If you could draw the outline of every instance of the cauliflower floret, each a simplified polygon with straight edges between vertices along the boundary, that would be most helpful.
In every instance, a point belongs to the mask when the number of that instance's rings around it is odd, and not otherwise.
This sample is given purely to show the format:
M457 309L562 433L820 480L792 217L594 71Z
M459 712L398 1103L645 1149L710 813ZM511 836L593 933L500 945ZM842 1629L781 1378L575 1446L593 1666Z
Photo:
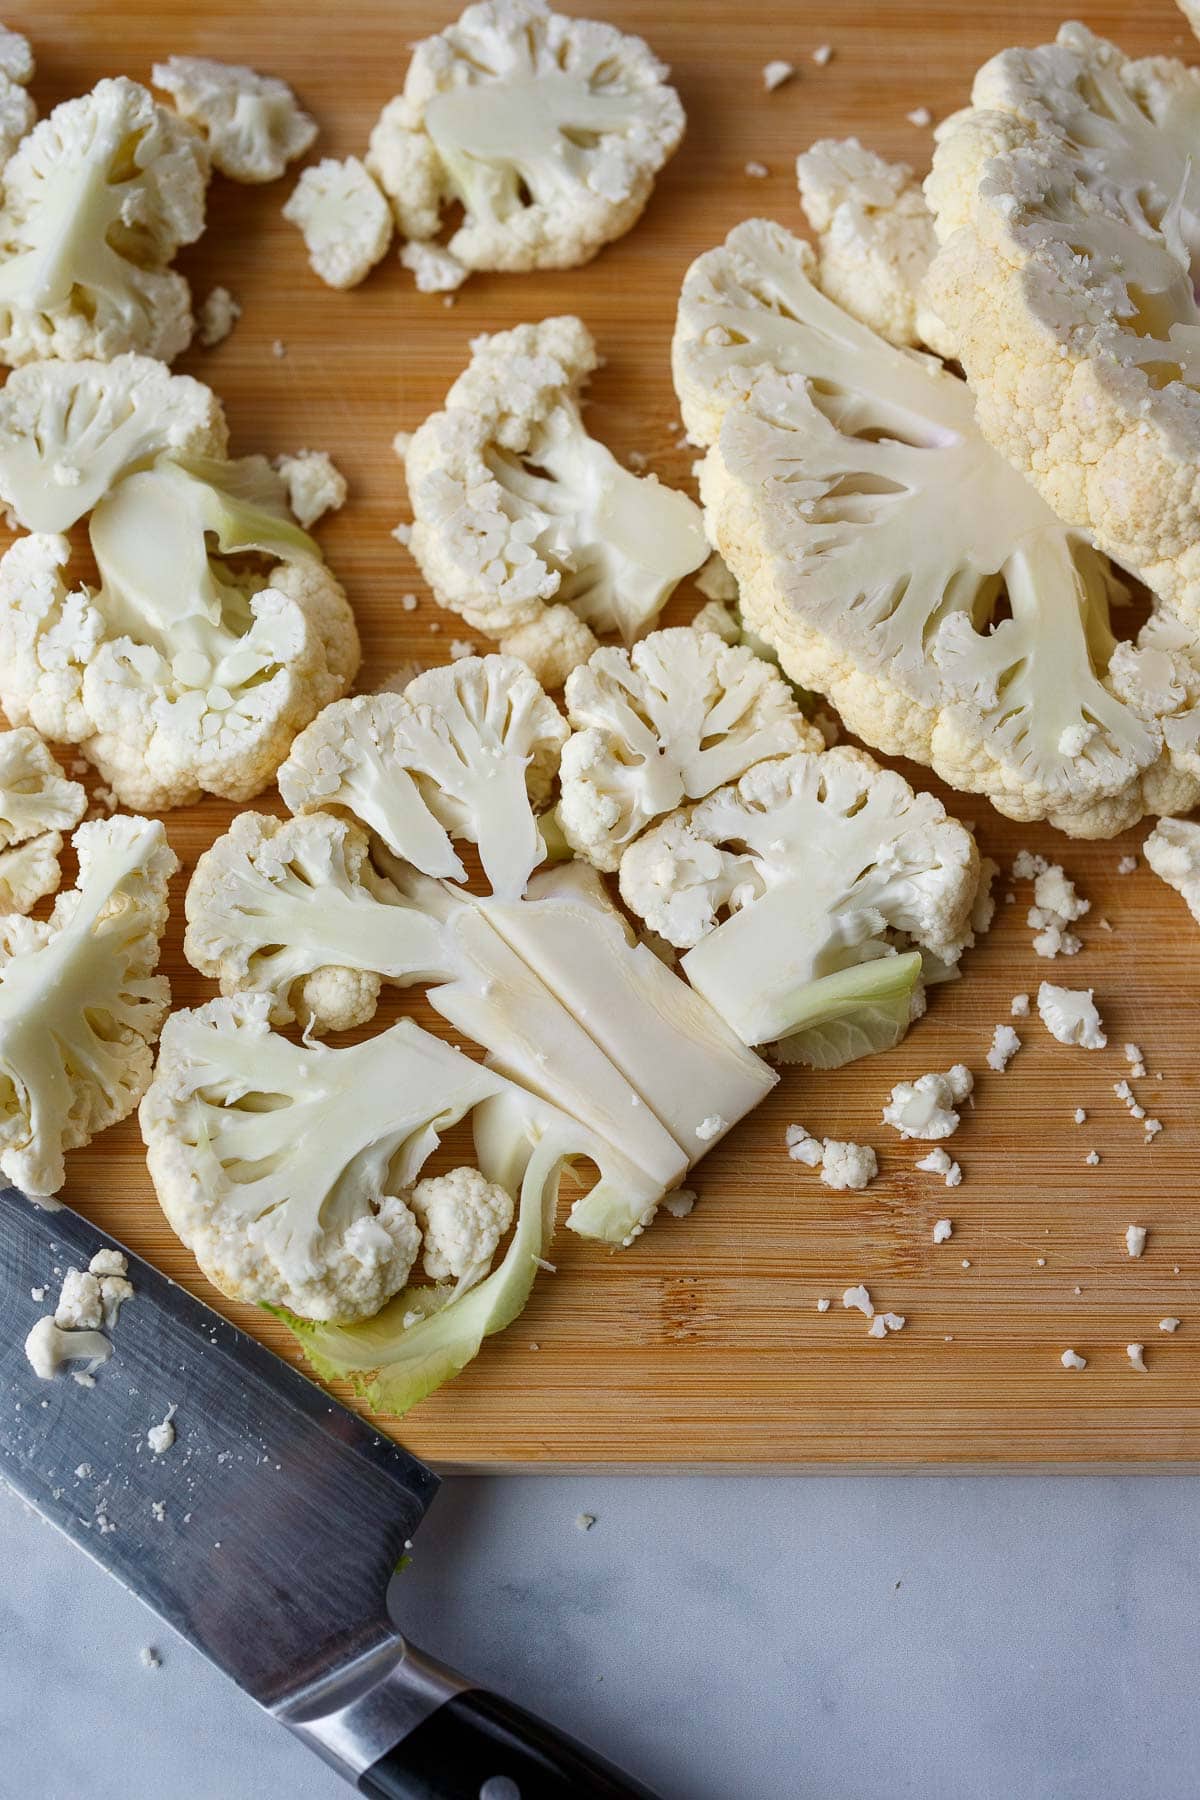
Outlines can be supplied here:
M47 832L22 844L0 851L0 916L11 914L26 914L42 899L56 891L61 881L60 857L63 844L62 835L57 832Z
M1032 481L1061 518L1085 530L1194 622L1200 618L1200 446L1196 398L1200 385L1200 310L1194 289L1200 262L1200 169L1193 154L1200 117L1200 70L1159 56L1135 62L1079 24L1066 24L1053 45L1002 52L977 72L970 106L943 125L926 189L941 246L927 281L931 304L950 330L976 399L980 430Z
M241 315L242 309L240 304L226 287L218 285L211 289L200 307L197 322L197 333L201 347L208 349L215 348L229 337Z
M881 1113L883 1122L893 1126L904 1139L941 1140L953 1135L961 1121L957 1108L972 1094L974 1084L971 1072L964 1065L956 1064L944 1073L929 1073L921 1076L914 1082L901 1082L892 1089L890 1100Z
M992 1042L986 1056L987 1066L995 1072L1002 1073L1006 1071L1009 1064L1021 1048L1022 1041L1014 1028L1007 1024L999 1024L994 1029Z
M400 252L401 265L413 274L417 291L424 293L447 293L456 290L466 278L468 271L447 250L414 238L403 245Z
M368 166L390 198L400 230L410 239L430 239L438 234L443 208L460 201L465 215L447 247L464 269L526 270L580 265L636 223L651 193L655 175L679 146L686 121L678 97L645 42L601 23L551 13L544 0L487 0L468 7L456 23L415 46L402 94L388 103L372 133Z
M797 158L796 171L803 211L818 237L820 287L825 294L894 345L915 345L924 341L919 322L919 290L937 246L933 226L920 186L905 163L890 164L851 138L821 140Z
M1200 825L1181 819L1166 817L1160 819L1144 843L1143 851L1150 868L1182 896L1196 920L1200 924Z
M10 158L21 140L32 128L36 120L36 107L26 89L36 70L31 45L24 36L0 25L0 167Z
M825 1138L822 1153L821 1180L824 1185L836 1191L854 1190L859 1191L865 1189L878 1173L877 1157L873 1147Z
M358 665L358 642L346 598L310 540L286 518L280 481L259 458L238 464L197 463L185 468L166 460L124 479L93 511L88 531L101 580L99 589L68 591L60 572L70 556L65 538L35 534L18 540L0 562L0 701L9 717L61 742L78 742L125 804L159 809L192 802L205 790L233 799L246 799L270 783L299 729L347 688ZM273 562L266 576L227 560L255 551Z
M1019 819L1046 818L1076 836L1107 836L1126 828L1183 779L1187 806L1200 792L1194 777L1175 774L1162 724L1145 695L1118 696L1108 665L1115 643L1108 614L1126 590L1083 533L1060 523L1032 489L979 434L967 385L926 358L891 347L812 286L813 253L779 227L754 220L735 229L724 246L700 258L685 278L674 345L675 378L687 427L708 448L700 477L709 530L738 581L743 620L777 650L786 674L829 696L849 728L880 749L925 762L956 788L987 793L1000 811Z
M64 1278L54 1315L54 1322L60 1329L99 1330L103 1320L103 1311L100 1280L91 1272L69 1269Z
M544 617L549 601L568 606L595 633L619 632L628 644L652 625L678 582L708 556L700 511L686 495L628 472L583 426L580 393L597 360L594 341L580 320L566 315L474 340L470 364L448 392L445 409L427 419L411 437L405 459L414 519L410 546L439 604L459 613L473 628L501 638Z
M9 1181L36 1197L55 1194L64 1179L64 1151L82 1145L133 1110L150 1081L153 1043L170 1002L167 980L154 974L167 915L167 883L179 865L158 822L119 816L80 826L73 839L80 866L77 886L58 897L48 925L33 927L26 921L7 921L9 957L0 968L0 1170ZM26 928L19 943L10 930L15 922Z
M280 792L293 813L332 808L348 812L381 838L391 851L430 875L466 877L450 838L475 842L493 891L502 897L519 898L532 870L547 852L533 810L547 799L568 730L564 719L523 664L510 657L465 658L417 677L401 695L362 696L327 709L296 742L278 777Z
M894 1002L890 1043L898 1042L909 1022L911 994L921 966L911 946L921 945L946 964L954 964L971 938L971 919L981 868L973 837L930 795L914 793L897 773L880 769L864 752L835 748L756 763L734 787L722 788L690 811L677 812L625 850L620 863L620 894L630 909L671 943L689 949L680 966L692 984L749 1045L777 1041L861 1008ZM897 933L910 955L895 955Z
M103 80L87 95L62 103L25 137L3 168L3 203L0 207L0 358L13 366L41 358L111 357L135 349L168 362L189 343L193 327L188 283L168 268L177 248L192 242L203 232L208 159L200 139L136 83L120 77Z
M821 746L820 734L802 716L790 690L777 671L744 647L730 647L717 636L682 627L653 633L628 651L603 647L568 678L565 702L574 731L563 752L559 820L570 845L599 869L616 870L625 847L655 820L687 800L698 800L766 759Z
M262 76L248 67L202 58L172 55L166 63L153 66L152 84L170 94L178 111L205 139L214 166L232 180L253 184L270 182L282 176L288 163L303 155L317 138L317 122L302 111L291 88L279 78Z
M14 371L0 391L0 498L24 528L37 532L64 532L84 517L124 475L146 467L164 453L180 459L225 457L228 431L221 403L210 389L190 377L170 374L159 360L131 353L107 361L41 362Z
M1034 931L1033 946L1036 954L1046 958L1078 954L1083 942L1067 928L1090 911L1090 902L1080 896L1060 865L1049 864L1035 872L1034 905L1027 914L1027 922Z
M327 158L303 171L283 211L283 217L301 229L312 269L329 287L347 289L360 283L385 254L391 241L393 228L388 203L361 160L351 156L343 161Z
M0 914L27 913L38 901L57 890L60 879L59 858L63 842L61 832L71 830L82 817L88 800L83 786L66 780L61 769L35 731L25 727L0 733Z
M274 465L284 480L287 490L289 507L305 531L329 511L339 509L345 502L348 492L348 483L326 452L303 449L293 455L276 457Z
M490 1268L501 1238L512 1224L514 1209L512 1196L495 1182L490 1182L474 1167L460 1167L440 1176L426 1178L417 1184L407 1198L424 1235L423 1268L432 1281L453 1280L459 1293L477 1284Z
M1103 1049L1107 1042L1093 997L1093 990L1074 990L1042 982L1039 988L1037 999L1039 1014L1050 1033L1061 1043L1078 1045L1086 1049Z
M541 685L548 690L561 688L573 670L586 661L599 646L595 633L568 604L544 606L534 618L506 633L500 640L501 653L522 660Z

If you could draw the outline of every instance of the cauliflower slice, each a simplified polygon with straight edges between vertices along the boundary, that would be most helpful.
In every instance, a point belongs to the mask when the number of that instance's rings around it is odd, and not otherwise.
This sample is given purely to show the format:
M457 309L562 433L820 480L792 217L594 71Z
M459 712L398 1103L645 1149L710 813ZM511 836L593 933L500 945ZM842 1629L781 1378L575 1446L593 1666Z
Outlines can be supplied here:
M1091 989L1079 990L1062 987L1044 981L1040 984L1037 999L1039 1013L1047 1029L1059 1042L1089 1049L1103 1049L1107 1041Z
M35 535L19 539L0 562L0 701L9 717L61 742L78 742L125 804L161 808L191 803L204 790L232 799L245 799L269 784L299 730L348 686L358 665L358 642L346 598L313 544L286 516L280 481L259 458L240 463L160 463L124 478L91 515L90 540L101 580L98 590L68 591L60 572L70 553L62 537ZM269 559L265 575L255 567L258 556Z
M408 1201L424 1235L423 1268L432 1281L454 1280L456 1294L476 1285L490 1269L501 1238L512 1224L514 1209L513 1197L499 1184L487 1181L478 1169L467 1166L419 1182L411 1191Z
M21 34L0 25L0 166L7 162L21 141L33 127L37 114L33 100L26 90L35 72L34 56L28 40Z
M209 162L200 139L138 84L120 77L102 80L89 94L61 103L25 137L3 168L3 203L0 207L0 359L12 366L43 358L111 357L135 349L168 362L189 344L193 327L188 283L168 268L176 250L201 236Z
M723 247L700 258L684 280L674 350L676 382L689 430L709 447L700 476L709 529L739 583L745 622L774 646L788 675L829 696L849 728L879 749L930 764L951 786L988 795L999 810L1018 819L1046 818L1074 836L1112 836L1181 789L1189 806L1200 790L1173 762L1147 697L1121 698L1108 667L1115 647L1109 608L1126 597L1120 580L1082 532L1062 524L978 432L967 385L926 358L894 349L812 286L813 252L777 226L754 220L735 229Z
M336 289L347 289L360 283L387 252L394 230L387 200L360 159L351 156L342 161L328 158L304 170L282 211L284 218L301 229L311 267L323 282Z
M0 915L28 913L37 902L57 890L60 881L59 856L63 846L62 831L70 831L82 817L88 801L84 787L66 780L60 767L36 732L25 726L11 731L0 731Z
M171 375L159 360L129 352L110 361L40 362L14 371L0 391L0 499L28 531L65 532L85 516L124 475L149 466L158 456L223 458L227 448L227 428L221 403L209 388L188 376Z
M53 1196L64 1180L64 1152L82 1145L133 1110L150 1081L153 1043L170 1002L167 978L154 974L167 917L167 883L178 866L160 823L138 818L118 817L80 826L73 839L80 866L76 888L59 896L47 926L6 919L0 982L0 1172L31 1196Z
M882 1121L894 1127L904 1139L941 1140L953 1135L961 1120L957 1109L973 1092L974 1082L970 1069L957 1063L944 1073L926 1073L913 1082L899 1082L892 1090L889 1102L882 1111Z
M917 345L924 341L920 311L920 287L937 248L932 221L920 186L908 164L889 163L851 138L820 140L797 158L796 170L802 208L818 238L820 287L831 299L894 345Z
M1150 867L1158 876L1181 895L1195 919L1200 923L1200 824L1181 819L1166 817L1160 819L1143 844L1143 852Z
M282 176L288 163L303 155L316 140L318 125L300 107L290 86L276 77L264 77L248 67L202 58L174 55L152 69L152 85L169 93L180 115L196 128L205 141L214 167L236 182L255 184L270 182Z
M1079 24L1065 24L1053 45L1002 52L976 75L971 105L943 125L926 189L941 246L929 275L929 298L951 333L976 398L980 430L1031 480L1061 518L1085 530L1193 622L1200 619L1200 446L1196 399L1200 386L1200 310L1194 289L1200 265L1200 171L1194 155L1200 120L1200 70L1160 56L1135 62Z
M599 869L616 870L626 847L654 820L688 800L698 800L765 759L821 746L820 733L805 720L781 675L746 647L726 645L717 635L681 627L653 633L628 651L603 647L567 680L566 704L574 731L563 752L559 821L570 845Z
M568 605L592 632L619 632L628 644L653 624L678 582L708 557L700 511L687 496L627 470L587 431L580 414L581 390L598 361L594 342L580 319L565 315L474 340L469 366L450 389L444 410L423 421L407 446L406 469L414 519L410 546L439 604L457 612L474 628L502 638L545 617L547 601Z
M946 964L954 964L971 938L971 914L979 885L981 863L972 837L931 795L915 793L897 773L881 769L861 751L803 751L751 767L736 785L712 794L693 809L677 812L624 851L620 867L621 898L649 927L686 952L680 963L687 978L748 1045L775 1042L878 998L896 981L906 987L900 1025L908 1027L908 999L920 967L912 946L922 946ZM897 934L910 955L894 956Z
M372 133L368 165L391 201L400 230L411 240L436 237L443 209L457 200L465 215L448 242L449 253L466 269L519 271L577 266L632 227L649 199L655 176L677 148L684 132L684 111L660 64L643 41L604 24L551 12L544 0L489 0L468 7L455 24L415 45L402 94L388 103Z
M303 529L307 530L328 512L340 509L348 495L348 483L326 452L303 449L294 455L277 457L275 464L286 485L290 509Z
M19 845L0 850L0 916L29 913L40 900L56 892L61 882L60 857L63 845L62 834L52 830Z

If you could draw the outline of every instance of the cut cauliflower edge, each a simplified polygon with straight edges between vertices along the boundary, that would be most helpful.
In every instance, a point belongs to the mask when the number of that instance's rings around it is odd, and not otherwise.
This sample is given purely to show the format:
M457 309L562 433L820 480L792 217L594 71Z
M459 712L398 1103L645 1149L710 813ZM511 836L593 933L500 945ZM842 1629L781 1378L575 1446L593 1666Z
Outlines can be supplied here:
M312 541L287 518L281 481L260 458L235 463L192 460L185 466L167 459L125 477L92 511L88 530L101 581L97 590L69 590L61 574L71 555L65 537L38 533L18 540L0 561L0 702L13 722L32 725L55 741L78 743L125 804L157 809L189 804L205 790L237 801L267 787L302 727L347 688L358 666L358 641L347 599ZM250 552L270 560L266 575L241 560Z
M1194 154L1200 119L1200 70L1160 56L1134 62L1080 24L1064 24L1054 45L1004 51L978 70L969 106L942 125L926 191L941 244L926 285L931 304L947 325L977 400L979 428L1037 488L1060 517L1085 530L1195 625L1200 619L1200 314L1194 286L1200 265L1200 170Z
M444 409L425 420L408 443L405 462L414 520L410 547L438 602L527 660L546 685L595 649L595 634L618 632L628 644L653 624L677 584L709 555L700 511L686 495L626 470L605 446L589 435L580 414L581 392L598 359L594 343L582 321L568 314L474 340L470 364L450 389Z
M26 726L0 733L0 915L27 914L38 901L57 891L60 879L59 858L63 842L62 833L74 829L87 807L85 788L65 778L64 773L36 732Z
M1074 836L1113 836L1146 812L1187 808L1200 792L1195 773L1175 754L1145 683L1118 680L1109 608L1126 597L1117 575L1078 529L1066 526L978 432L967 385L927 357L891 347L814 288L812 250L776 225L752 220L695 263L683 283L673 354L676 384L688 429L708 448L700 476L708 529L738 582L745 622L772 645L792 678L829 696L849 728L878 748L923 762L960 790L985 793L1008 817L1049 820Z
M167 916L167 882L178 866L159 822L120 816L79 826L74 838L80 868L76 888L59 895L47 924L11 917L0 922L0 1168L7 1179L36 1198L55 1195L64 1180L64 1152L82 1145L133 1110L150 1082L153 1044L170 1001L167 979L154 973Z
M102 80L89 94L61 103L25 137L4 166L0 229L0 359L13 366L44 358L112 357L133 350L169 361L189 344L193 328L188 283L168 267L177 250L200 236L204 226L209 160L200 138L135 82L122 77Z
M274 181L283 175L287 164L304 154L316 140L318 124L301 109L291 88L279 78L260 75L251 68L199 57L173 56L152 69L152 85L170 94L181 117L197 130L206 143L214 168L237 182L256 184Z
M625 850L620 867L621 898L649 927L685 952L680 971L747 1045L778 1044L786 1059L828 1067L900 1040L909 1025L924 948L943 966L953 966L973 939L971 917L980 885L980 861L972 836L930 795L915 793L901 777L856 750L804 751L758 765L693 808L678 811Z
M453 25L415 45L402 93L387 104L372 133L368 166L391 201L399 229L411 240L436 238L444 208L459 201L465 214L447 243L449 253L464 269L516 271L576 267L633 226L649 199L656 175L684 136L684 112L667 74L644 42L601 22L564 17L539 0L485 0L469 7Z

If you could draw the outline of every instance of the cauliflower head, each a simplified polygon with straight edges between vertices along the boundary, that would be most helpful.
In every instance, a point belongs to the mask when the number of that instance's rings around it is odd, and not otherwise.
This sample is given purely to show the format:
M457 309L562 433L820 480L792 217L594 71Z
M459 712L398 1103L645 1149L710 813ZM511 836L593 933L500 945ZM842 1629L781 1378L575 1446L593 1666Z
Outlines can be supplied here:
M410 1192L409 1203L424 1236L423 1269L432 1281L453 1280L459 1293L477 1284L491 1268L500 1240L512 1223L515 1206L511 1195L497 1183L488 1181L477 1168L466 1166L420 1181Z
M92 360L37 362L13 371L0 392L0 499L28 531L64 533L85 516L124 475L147 467L160 456L224 458L227 448L227 427L221 402L209 388L188 376L173 375L153 357L127 352L107 362Z
M683 109L660 64L643 41L601 23L552 13L544 0L486 0L468 7L454 25L415 46L402 94L388 103L372 133L368 166L390 199L400 229L408 239L431 239L439 233L443 208L458 201L465 215L446 246L465 269L519 271L577 266L632 227L648 201L656 174L679 146L685 125Z
M214 167L235 181L254 184L274 181L283 175L287 164L305 153L317 137L317 123L301 109L291 88L279 78L262 76L250 68L204 58L173 56L152 69L152 85L170 94L180 115L198 131L206 143Z
M324 283L336 289L347 289L360 283L386 253L394 233L390 205L363 163L354 156L341 161L329 157L304 170L282 211L284 218L301 229L312 270Z
M1110 608L1126 597L1118 576L1080 530L1063 524L977 430L967 385L929 359L888 345L812 286L813 252L779 227L755 220L734 230L723 247L700 258L684 280L674 350L676 380L689 428L708 448L700 478L709 529L737 579L745 622L776 649L789 676L829 696L849 728L883 751L925 762L954 787L987 794L1000 811L1019 819L1047 818L1073 836L1111 836L1181 785L1188 806L1197 792L1172 753L1148 695L1116 687Z
M857 976L848 983L847 972L910 952L904 971L870 967L863 980L891 981L905 974L910 994L920 965L910 955L915 947L927 950L942 964L954 964L972 939L971 916L980 884L980 862L974 840L932 795L914 792L898 774L882 769L861 751L803 751L752 766L737 782L674 814L625 849L620 866L621 898L649 927L686 952L679 966L691 983L748 1045L776 1042L825 1018L825 1000L861 1002Z
M100 81L89 94L61 103L24 138L4 166L0 211L0 359L12 366L44 358L113 357L132 350L169 361L189 344L193 327L188 282L168 267L178 249L201 236L210 166L201 139L136 83L120 77Z
M70 549L62 536L35 534L18 540L0 562L0 701L9 717L59 741L78 743L124 803L158 809L191 803L204 791L245 800L269 784L298 732L349 685L358 664L358 639L346 598L311 540L287 519L281 481L260 458L238 463L191 462L186 466L165 459L122 480L91 514L89 532L101 585L69 590L62 574Z
M0 956L0 1172L34 1197L54 1195L64 1180L64 1154L130 1113L150 1083L153 1044L170 1001L167 978L154 974L167 915L167 884L178 865L159 822L120 816L79 826L73 839L80 870L75 888L58 896L48 924L6 919Z
M708 555L700 511L686 495L624 470L608 449L587 433L580 412L581 389L598 361L594 341L580 319L565 315L474 340L470 365L450 389L444 410L428 418L412 436L405 459L414 519L410 546L439 604L458 613L474 628L503 639L530 625L562 642L567 635L546 617L567 605L590 634L618 632L628 644L654 622L678 582ZM569 640L575 654L590 653L595 640L574 627ZM553 651L533 641L541 668Z
M603 647L567 679L566 704L573 731L562 753L559 821L571 848L601 870L616 870L626 847L655 819L736 779L757 762L803 748L820 748L821 734L805 720L781 674L744 646L730 646L715 634L681 627L652 633L629 650Z
M975 78L971 105L943 125L926 189L941 246L927 280L930 305L945 322L977 400L979 428L1036 486L1060 518L1084 529L1194 623L1200 616L1200 313L1195 291L1200 259L1200 171L1193 152L1200 121L1200 70L1160 56L1135 62L1079 24L1066 24L1053 45L1006 51L985 64Z
M1200 923L1200 824L1183 819L1162 817L1144 841L1143 851L1150 867L1158 876L1181 895L1195 919Z
M511 657L463 658L418 676L399 694L360 696L327 709L297 740L279 775L280 793L294 813L332 809L349 814L379 837L391 852L428 875L465 880L467 874L450 840L474 842L494 893L517 899L547 850L533 810L547 801L569 727L524 664Z

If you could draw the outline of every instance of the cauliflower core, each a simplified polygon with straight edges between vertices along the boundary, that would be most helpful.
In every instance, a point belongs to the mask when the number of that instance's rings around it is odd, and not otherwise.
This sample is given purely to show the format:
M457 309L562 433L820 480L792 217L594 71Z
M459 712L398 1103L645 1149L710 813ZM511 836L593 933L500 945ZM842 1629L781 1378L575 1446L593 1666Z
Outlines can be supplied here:
M287 164L307 152L317 136L317 123L301 110L290 87L278 78L261 76L250 68L202 58L174 56L153 68L152 84L170 94L180 114L198 130L206 142L213 165L225 175L241 183L266 183L282 177Z
M778 672L747 648L727 645L718 635L684 627L655 632L628 651L602 647L566 683L566 704L574 731L563 751L558 819L569 844L598 869L615 870L624 850L651 822L689 800L698 800L766 759L821 746L821 734L804 719L789 688Z
M595 633L619 632L628 644L651 626L679 581L708 557L700 510L685 495L629 473L583 426L580 393L598 360L593 340L581 320L567 315L474 340L470 365L449 390L444 411L433 415L414 433L406 451L406 468L414 519L410 546L438 602L522 656L546 685L595 649Z
M385 254L392 239L393 225L387 201L359 158L350 157L340 162L329 157L304 171L283 210L283 217L302 231L312 270L329 286L345 290L360 283Z
M203 229L209 160L199 138L134 82L120 77L103 80L87 95L60 104L24 138L3 168L3 202L0 206L0 359L12 366L43 358L111 357L135 349L168 362L188 345L193 329L188 283L168 268L176 250L199 237Z
M26 726L10 731L0 731L0 915L29 912L38 901L57 890L60 877L58 858L62 848L62 832L72 830L86 810L87 798L82 785L66 780L60 767L36 733Z
M465 269L519 271L580 265L634 224L650 196L655 175L679 145L686 121L677 94L666 82L667 72L642 41L601 23L551 13L544 0L489 0L469 7L454 25L415 46L402 93L386 106L371 136L369 168L389 197L400 229L409 240L437 237L443 209L457 201L465 213L446 248Z
M919 759L960 790L986 793L1000 811L1019 819L1047 818L1074 836L1110 836L1181 793L1186 807L1200 789L1174 757L1144 685L1117 687L1109 613L1126 591L1081 531L1063 524L977 430L967 385L931 361L885 343L812 286L813 252L777 226L756 220L736 228L723 247L700 258L685 278L674 344L675 379L688 429L709 448L700 474L709 530L737 580L745 623L773 646L792 679L828 695L851 730L886 752Z
M1194 623L1200 618L1200 314L1195 291L1200 264L1200 172L1194 156L1200 121L1200 71L1160 56L1135 62L1079 24L1066 24L1053 45L1003 52L978 71L970 105L943 125L926 190L942 245L929 276L929 300L948 327L977 400L980 430L1030 479L1062 518L1084 529Z

